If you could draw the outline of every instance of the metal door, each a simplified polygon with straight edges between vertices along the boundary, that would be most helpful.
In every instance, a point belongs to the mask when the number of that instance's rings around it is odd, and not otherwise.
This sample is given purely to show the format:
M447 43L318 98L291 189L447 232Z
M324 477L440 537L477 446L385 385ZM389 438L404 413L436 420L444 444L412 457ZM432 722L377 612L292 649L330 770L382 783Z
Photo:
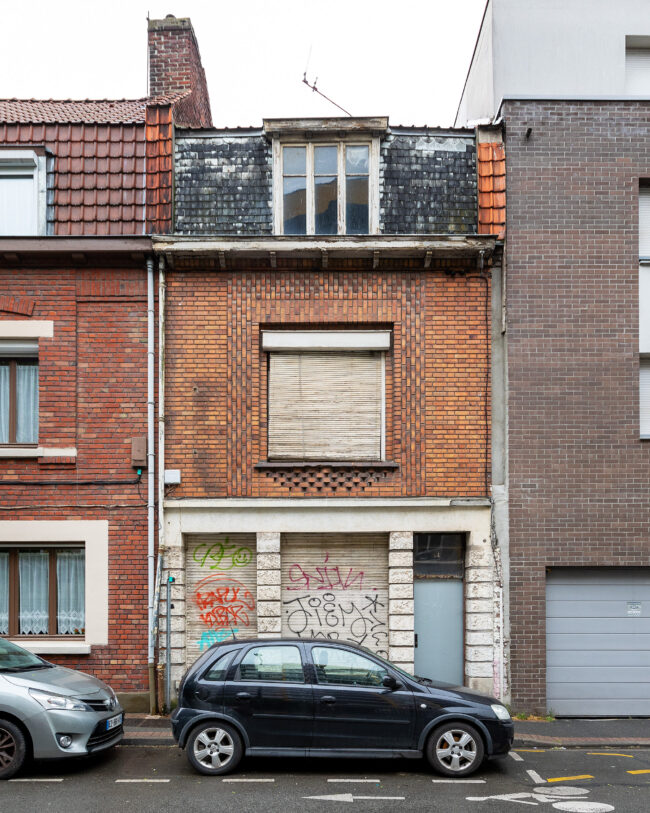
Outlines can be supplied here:
M547 664L547 706L556 714L566 716L650 716L650 568L563 568L551 570L547 576L546 598Z
M414 534L414 602L416 646L415 651L415 673L421 676L462 686L464 682L464 571L465 533Z
M256 534L206 534L202 535L189 535L185 538L186 546L186 661L188 665L194 662L205 649L232 636L233 631L238 638L254 637L257 633L256 602Z

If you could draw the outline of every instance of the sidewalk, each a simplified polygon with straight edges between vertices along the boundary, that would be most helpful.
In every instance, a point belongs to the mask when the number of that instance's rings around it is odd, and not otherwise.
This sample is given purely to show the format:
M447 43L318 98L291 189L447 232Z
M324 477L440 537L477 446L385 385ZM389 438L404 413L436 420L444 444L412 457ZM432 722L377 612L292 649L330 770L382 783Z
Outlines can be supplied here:
M521 746L578 748L583 747L650 747L650 720L646 718L622 718L618 719L562 719L549 722L521 721L515 719L515 747ZM134 714L126 715L123 745L144 745L148 746L175 745L168 717Z

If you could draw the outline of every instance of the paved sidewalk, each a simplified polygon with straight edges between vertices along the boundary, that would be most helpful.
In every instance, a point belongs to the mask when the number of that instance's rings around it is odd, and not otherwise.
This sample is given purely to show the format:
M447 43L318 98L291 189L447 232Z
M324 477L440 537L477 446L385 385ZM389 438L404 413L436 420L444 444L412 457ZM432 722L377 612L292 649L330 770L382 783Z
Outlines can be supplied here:
M535 746L575 748L584 747L650 747L650 718L620 718L618 719L561 719L548 722L523 721L515 720L515 747L531 745ZM152 716L144 714L126 714L124 745L174 745L169 718L162 716Z

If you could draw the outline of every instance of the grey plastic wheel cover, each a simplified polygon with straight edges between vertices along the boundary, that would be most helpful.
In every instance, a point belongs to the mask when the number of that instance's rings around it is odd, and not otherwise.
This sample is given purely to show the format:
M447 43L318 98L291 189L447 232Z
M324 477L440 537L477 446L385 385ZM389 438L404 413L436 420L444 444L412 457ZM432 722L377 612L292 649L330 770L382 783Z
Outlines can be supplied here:
M477 744L473 736L464 730L451 728L440 735L435 744L435 750L438 761L448 770L456 772L464 772L473 764L477 756Z
M234 742L229 733L222 728L216 726L203 728L195 739L193 745L193 753L196 760L206 768L224 768L232 758L234 751Z

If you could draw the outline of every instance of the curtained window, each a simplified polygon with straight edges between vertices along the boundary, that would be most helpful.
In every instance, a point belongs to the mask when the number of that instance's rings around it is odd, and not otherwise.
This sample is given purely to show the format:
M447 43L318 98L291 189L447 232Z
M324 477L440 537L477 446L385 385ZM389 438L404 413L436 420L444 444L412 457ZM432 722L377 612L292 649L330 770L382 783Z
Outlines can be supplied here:
M38 440L39 390L38 344L34 341L0 342L0 444L36 444Z

